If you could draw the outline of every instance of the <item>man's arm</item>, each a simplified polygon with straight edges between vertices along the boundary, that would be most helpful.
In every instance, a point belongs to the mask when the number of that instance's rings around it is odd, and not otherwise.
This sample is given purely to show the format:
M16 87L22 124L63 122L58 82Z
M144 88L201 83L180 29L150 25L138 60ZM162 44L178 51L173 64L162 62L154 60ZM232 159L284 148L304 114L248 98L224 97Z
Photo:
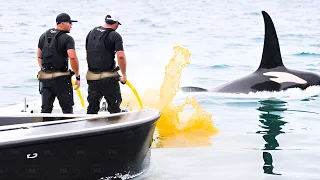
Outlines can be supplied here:
M117 56L118 64L120 68L121 72L123 76L126 76L126 65L127 65L126 61L126 57L124 51L122 50L123 51L118 51L116 52Z
M87 51L88 41L89 35L91 31L87 34L85 44L86 56L86 60L88 64Z
M69 57L70 63L70 64L72 68L72 69L75 73L76 77L80 76L79 75L79 62L77 57L76 52L74 49L70 49L68 50L67 51Z
M122 36L121 38L120 34L116 34L115 41L115 49L117 57L118 64L120 69L123 76L126 76L126 65L127 65L126 61L126 57L124 52L123 43Z
M69 59L72 70L75 72L76 77L80 76L79 75L79 62L76 54L75 45L74 39L70 36L69 38L68 36L67 43L66 48L67 46L67 52Z
M79 62L76 54L75 45L74 39L70 36L67 39L67 45L66 43L67 52L72 69L74 72L76 77L79 77ZM80 79L76 79L75 84L75 88L73 89L77 90L80 86Z
M37 56L38 62L40 69L42 69L42 52L40 48L38 48L37 52Z
M42 69L42 49L44 42L44 34L42 34L39 39L37 53L37 58L40 69Z

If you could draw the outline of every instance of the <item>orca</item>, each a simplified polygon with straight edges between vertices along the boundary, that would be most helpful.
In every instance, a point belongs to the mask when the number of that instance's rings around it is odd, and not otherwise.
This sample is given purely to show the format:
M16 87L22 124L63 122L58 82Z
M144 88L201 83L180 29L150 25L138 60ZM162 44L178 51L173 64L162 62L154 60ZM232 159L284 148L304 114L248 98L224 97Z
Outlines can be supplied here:
M310 72L294 70L286 68L283 63L282 60L279 43L275 28L271 18L266 11L262 11L265 27L265 31L264 44L262 56L261 60L260 65L256 71L244 77L235 80L212 89L207 89L199 87L188 86L179 88L184 92L205 92L210 91L210 92L233 93L242 93L247 94L251 92L266 91L279 91L286 90L290 88L299 88L303 90L311 86L320 85L320 75Z

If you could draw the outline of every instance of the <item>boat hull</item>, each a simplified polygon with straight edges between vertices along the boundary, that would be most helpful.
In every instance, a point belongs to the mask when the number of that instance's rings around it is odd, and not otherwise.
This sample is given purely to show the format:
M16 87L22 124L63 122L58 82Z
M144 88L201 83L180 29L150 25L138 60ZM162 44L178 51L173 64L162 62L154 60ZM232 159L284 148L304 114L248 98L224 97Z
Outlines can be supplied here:
M3 139L0 142L0 179L13 180L25 179L44 180L82 180L111 179L118 176L121 180L121 176L133 177L142 173L148 168L150 161L150 147L152 143L156 122L161 115L155 111L143 120L136 122L134 118L145 117L147 112L135 112L109 117L99 117L87 120L72 119L73 123L66 120L41 123L34 123L6 126L2 126L0 130L0 136L4 138L1 133L11 134L7 140ZM17 137L13 137L12 133L18 133ZM64 130L69 129L69 131Z

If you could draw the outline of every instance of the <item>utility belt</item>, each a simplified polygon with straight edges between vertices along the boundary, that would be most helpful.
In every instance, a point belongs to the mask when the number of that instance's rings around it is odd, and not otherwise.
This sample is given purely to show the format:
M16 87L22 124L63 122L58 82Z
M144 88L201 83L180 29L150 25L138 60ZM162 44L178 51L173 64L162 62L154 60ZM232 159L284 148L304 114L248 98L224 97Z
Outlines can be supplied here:
M95 73L97 72L92 72L88 70L86 75L86 79L89 80L98 80L109 77L118 77L121 76L117 73L119 72L103 72Z
M50 79L61 76L65 76L72 75L71 71L63 72L49 72L39 71L37 77L38 80L49 79Z

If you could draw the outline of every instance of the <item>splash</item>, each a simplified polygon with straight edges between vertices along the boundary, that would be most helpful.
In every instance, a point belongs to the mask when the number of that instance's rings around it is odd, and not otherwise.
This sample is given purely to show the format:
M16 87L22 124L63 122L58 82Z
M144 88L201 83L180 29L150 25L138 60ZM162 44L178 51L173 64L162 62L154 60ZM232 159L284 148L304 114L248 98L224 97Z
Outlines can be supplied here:
M201 107L194 97L187 97L185 102L181 105L175 106L172 103L176 94L179 90L181 73L184 67L188 64L190 64L190 58L191 54L187 49L180 46L174 46L174 55L165 68L165 73L163 82L161 86L160 90L154 89L149 89L140 96L145 107L150 107L158 109L161 113L161 117L157 123L156 130L157 137L156 147L175 147L206 146L211 145L210 137L218 132L218 130L214 125L212 119L212 115L201 108ZM126 106L129 104L130 109L134 110L138 109L138 105L134 97L129 93L123 93L123 101L122 106ZM188 106L193 106L193 113L184 112L184 109Z

